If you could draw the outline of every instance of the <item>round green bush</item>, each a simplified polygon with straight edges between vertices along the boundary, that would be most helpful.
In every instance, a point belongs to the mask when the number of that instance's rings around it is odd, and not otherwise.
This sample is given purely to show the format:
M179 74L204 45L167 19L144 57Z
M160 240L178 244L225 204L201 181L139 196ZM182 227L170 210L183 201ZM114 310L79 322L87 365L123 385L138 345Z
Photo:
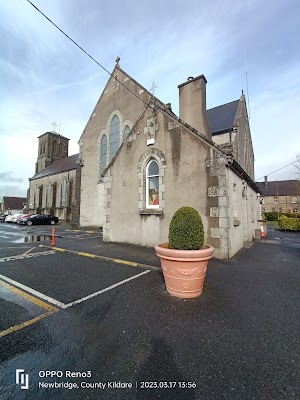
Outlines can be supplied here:
M178 209L173 216L169 228L169 243L171 248L181 250L196 250L200 249L203 245L204 241L204 232L202 220L197 210L191 207L184 206Z

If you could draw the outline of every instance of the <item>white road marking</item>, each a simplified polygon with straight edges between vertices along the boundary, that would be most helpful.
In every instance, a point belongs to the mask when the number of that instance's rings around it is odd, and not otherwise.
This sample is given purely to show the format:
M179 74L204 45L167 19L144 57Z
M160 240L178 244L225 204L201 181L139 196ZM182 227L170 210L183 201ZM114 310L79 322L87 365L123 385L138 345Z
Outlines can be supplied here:
M16 236L24 236L24 233L22 232L17 233L15 232L11 232L5 231L5 235Z
M63 303L48 296L29 287L0 274L0 278L3 280L8 282L15 286L20 288L36 296L45 300L50 303L55 305L61 308L66 308L66 305Z
M90 299L103 293L113 289L121 285L137 278L150 272L152 270L147 270L139 274L133 276L99 291L77 300L67 304L65 304L44 294L33 289L9 278L0 274L0 279L8 282L15 286L20 288L42 299L63 309L66 309Z
M147 270L139 274L135 275L120 282L112 285L106 288L87 296L80 299L72 302L65 305L64 306L65 309L71 307L76 304L78 304L84 301L103 293L113 289L118 286L135 279L150 272L151 272L151 270Z
M31 258L47 255L55 254L55 252L54 250L50 250L50 251L41 252L28 254L24 254L15 256L10 256L2 258L0 258L0 263L3 262L11 261L15 260Z

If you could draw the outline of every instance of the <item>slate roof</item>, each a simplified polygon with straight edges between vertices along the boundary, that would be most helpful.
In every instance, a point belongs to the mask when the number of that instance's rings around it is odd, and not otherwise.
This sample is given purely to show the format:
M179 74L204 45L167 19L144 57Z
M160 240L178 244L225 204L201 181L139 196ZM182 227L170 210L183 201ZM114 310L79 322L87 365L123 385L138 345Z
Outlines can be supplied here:
M27 198L16 197L12 197L4 196L3 199L3 205L5 208L6 209L16 210L18 209L22 210L23 208L23 203L26 203L27 205Z
M62 135L54 131L48 131L39 136L37 137L39 138L45 135L50 133L51 134L56 136L59 137L69 140L71 140Z
M257 185L261 191L263 196L291 196L300 195L300 181L298 180L286 180L282 181L272 181L268 182L268 187L266 188L264 182L256 182Z
M240 100L236 100L229 103L224 104L207 110L207 115L212 134L213 135L232 129L239 101Z
M75 169L76 165L75 164L76 162L79 158L79 153L70 156L62 159L55 162L43 170L33 176L30 180L33 180L44 177L63 172Z

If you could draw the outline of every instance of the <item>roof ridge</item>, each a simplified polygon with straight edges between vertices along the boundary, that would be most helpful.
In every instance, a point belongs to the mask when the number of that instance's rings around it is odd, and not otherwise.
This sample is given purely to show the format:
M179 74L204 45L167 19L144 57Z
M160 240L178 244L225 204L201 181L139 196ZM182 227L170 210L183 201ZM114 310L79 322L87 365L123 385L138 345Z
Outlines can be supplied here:
M39 177L39 175L43 173L44 174L40 177L43 177L48 176L46 175L44 175L45 171L47 174L47 170L48 170L54 166L58 164L57 163L68 160L69 159L76 156L79 157L79 153L76 153L67 157L64 157L58 160L57 160L39 172L35 174L32 178L29 179L32 179L30 180L39 178ZM54 173L52 173L48 175L51 175ZM62 170L61 172L63 172ZM58 173L57 171L56 173Z
M221 107L225 106L229 104L236 103L234 102L239 102L240 99L238 99L236 100L222 104L218 106L213 107L209 109L206 110L208 111Z

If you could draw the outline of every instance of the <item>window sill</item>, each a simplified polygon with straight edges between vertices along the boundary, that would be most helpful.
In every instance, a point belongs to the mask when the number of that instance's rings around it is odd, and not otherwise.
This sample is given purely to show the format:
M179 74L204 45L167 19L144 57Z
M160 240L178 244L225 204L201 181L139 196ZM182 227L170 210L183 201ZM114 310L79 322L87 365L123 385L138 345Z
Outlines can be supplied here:
M140 215L161 215L163 214L163 210L160 208L156 209L143 209L139 211Z

